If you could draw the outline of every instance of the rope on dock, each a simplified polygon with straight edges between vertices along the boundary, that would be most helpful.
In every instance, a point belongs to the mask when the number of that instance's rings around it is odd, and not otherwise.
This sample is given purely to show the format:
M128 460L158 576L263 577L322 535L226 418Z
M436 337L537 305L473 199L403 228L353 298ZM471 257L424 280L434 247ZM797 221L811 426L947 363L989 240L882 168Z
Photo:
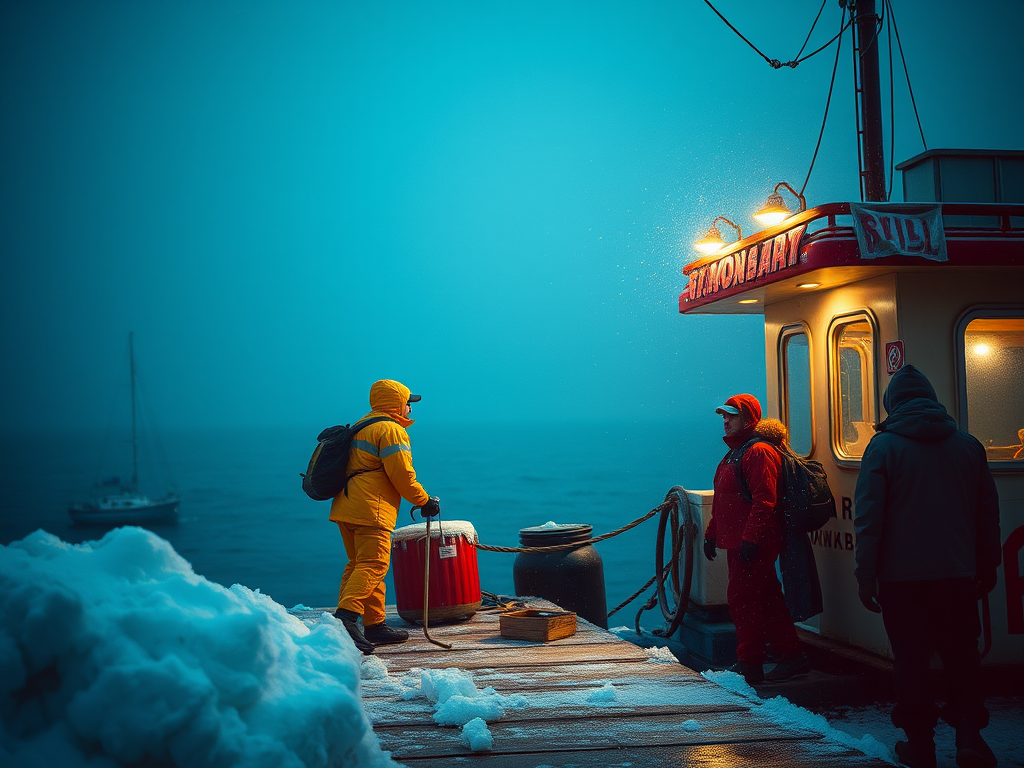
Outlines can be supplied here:
M667 509L677 505L676 499L667 500L643 516L620 528L605 534L587 540L563 544L538 547L505 547L477 544L476 548L488 551L511 553L536 553L551 552L578 548L599 542L613 537L633 528Z

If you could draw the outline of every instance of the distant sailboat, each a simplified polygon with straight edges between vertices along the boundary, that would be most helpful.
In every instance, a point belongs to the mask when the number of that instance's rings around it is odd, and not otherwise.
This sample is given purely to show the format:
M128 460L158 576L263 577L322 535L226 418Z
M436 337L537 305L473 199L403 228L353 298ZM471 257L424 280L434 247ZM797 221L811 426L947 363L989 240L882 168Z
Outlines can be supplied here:
M119 492L106 495L96 499L71 506L69 513L75 525L108 525L170 523L177 520L180 499L172 489L163 498L153 499L139 493L137 420L136 415L136 377L133 342L133 334L129 333L131 392L132 475L130 484L122 485L117 477L103 481L102 486L120 485Z

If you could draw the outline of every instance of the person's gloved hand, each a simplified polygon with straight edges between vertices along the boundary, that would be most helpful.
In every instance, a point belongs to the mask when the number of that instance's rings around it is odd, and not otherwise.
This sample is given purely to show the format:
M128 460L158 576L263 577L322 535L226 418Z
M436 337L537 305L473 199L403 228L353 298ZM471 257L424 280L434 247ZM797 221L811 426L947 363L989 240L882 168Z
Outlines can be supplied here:
M881 608L878 602L877 582L873 580L872 581L859 583L858 590L859 599L865 608L870 611L876 613L881 613Z
M434 517L440 514L439 498L435 496L430 496L428 502L421 506L421 514L425 517Z
M978 600L988 594L995 588L997 580L997 570L994 568L977 573L974 581L975 587L975 595Z
M717 549L715 540L710 538L705 538L703 545L704 556L710 561L714 560L717 554Z
M752 563L757 556L758 550L758 545L752 541L742 540L739 550L739 556L742 561L747 564Z

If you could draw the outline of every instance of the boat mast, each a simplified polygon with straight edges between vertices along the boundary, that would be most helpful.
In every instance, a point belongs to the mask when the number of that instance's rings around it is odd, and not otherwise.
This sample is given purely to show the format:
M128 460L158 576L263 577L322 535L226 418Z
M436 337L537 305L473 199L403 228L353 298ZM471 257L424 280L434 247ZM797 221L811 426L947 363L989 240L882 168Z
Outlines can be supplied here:
M857 0L852 5L856 18L854 42L855 85L859 99L859 142L861 189L862 201L887 201L885 171L877 28L878 19L875 0Z
M131 489L131 493L137 493L138 487L137 446L136 415L136 375L134 359L133 340L133 333L129 332L130 369L131 389L131 416L133 469Z

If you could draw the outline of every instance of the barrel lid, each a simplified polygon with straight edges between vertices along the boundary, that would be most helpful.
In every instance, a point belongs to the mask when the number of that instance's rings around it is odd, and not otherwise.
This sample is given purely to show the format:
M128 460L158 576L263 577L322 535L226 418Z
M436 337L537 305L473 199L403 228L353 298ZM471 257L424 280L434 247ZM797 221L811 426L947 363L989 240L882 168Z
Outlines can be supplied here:
M443 532L444 537L461 536L474 544L478 543L478 536L474 526L469 521L453 520L446 521L433 521L431 528L431 539L441 538ZM426 536L426 526L425 522L398 528L392 532L392 542L423 540Z
M568 543L579 541L584 541L590 538L594 527L586 524L564 524L546 523L548 524L520 529L520 540L523 545L550 545Z

